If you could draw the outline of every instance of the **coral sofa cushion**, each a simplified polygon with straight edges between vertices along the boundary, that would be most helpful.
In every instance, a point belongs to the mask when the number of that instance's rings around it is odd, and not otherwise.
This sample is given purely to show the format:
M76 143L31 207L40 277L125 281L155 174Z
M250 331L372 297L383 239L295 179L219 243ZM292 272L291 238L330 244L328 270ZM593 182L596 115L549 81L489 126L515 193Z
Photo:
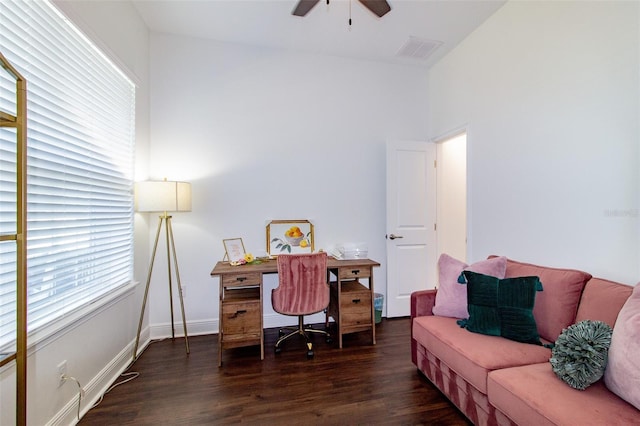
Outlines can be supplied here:
M477 262L471 265L465 263L443 253L438 260L439 286L436 295L435 305L432 311L434 315L458 318L468 318L467 301L467 290L466 286L461 284L458 280L463 270L467 270L492 276L499 278L504 278L506 269L506 257L495 257Z
M633 286L623 284L599 278L592 278L586 285L584 289L578 309L575 322L577 323L584 320L598 320L606 323L613 328L619 313L622 307L632 293Z
M583 391L571 388L553 373L549 362L493 371L488 374L488 394L489 402L519 426L582 425L621 425L637 425L640 420L640 412L610 392L601 380Z
M535 363L548 362L551 353L550 349L544 347L522 343L506 339L502 337L471 333L464 329L459 327L455 318L436 316L424 316L414 318L412 329L414 339L461 377L482 393L486 394L487 388L487 374L492 370Z
M632 294L622 308L618 316L613 332L607 367L605 371L605 384L614 393L640 410L640 283L633 290ZM636 421L640 422L640 413L638 411Z
M538 276L544 289L536 295L535 307L533 311L540 337L550 341L555 341L563 329L574 323L580 298L586 283L592 276L585 272L569 269L552 268L519 262L508 259L505 278L525 276Z

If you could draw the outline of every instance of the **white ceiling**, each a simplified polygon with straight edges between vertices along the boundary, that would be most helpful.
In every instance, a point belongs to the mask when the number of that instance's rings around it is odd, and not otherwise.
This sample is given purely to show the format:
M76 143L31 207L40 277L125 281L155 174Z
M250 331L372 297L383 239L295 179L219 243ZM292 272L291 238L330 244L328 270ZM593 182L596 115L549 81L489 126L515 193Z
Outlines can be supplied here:
M321 0L304 18L290 15L298 0L131 0L152 32L174 34L256 46L287 49L303 52L430 67L504 4L505 0L389 0L392 10L380 19L356 0L331 0L328 7L325 0ZM442 43L426 58L400 57L396 54L411 37ZM348 23L350 12L352 20L351 28Z

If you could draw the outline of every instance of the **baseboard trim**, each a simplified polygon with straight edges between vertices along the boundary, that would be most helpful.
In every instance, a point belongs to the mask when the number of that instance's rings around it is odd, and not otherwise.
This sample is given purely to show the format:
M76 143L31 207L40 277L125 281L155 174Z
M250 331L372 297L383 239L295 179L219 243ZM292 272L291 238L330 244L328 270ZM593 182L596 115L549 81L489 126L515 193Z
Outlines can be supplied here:
M214 334L218 332L218 320L187 321L187 330L188 336L193 336L210 334ZM168 338L172 336L171 323L164 323L162 324L154 324L149 327L150 336L151 340L154 340ZM175 322L174 327L175 337L184 337L183 322Z

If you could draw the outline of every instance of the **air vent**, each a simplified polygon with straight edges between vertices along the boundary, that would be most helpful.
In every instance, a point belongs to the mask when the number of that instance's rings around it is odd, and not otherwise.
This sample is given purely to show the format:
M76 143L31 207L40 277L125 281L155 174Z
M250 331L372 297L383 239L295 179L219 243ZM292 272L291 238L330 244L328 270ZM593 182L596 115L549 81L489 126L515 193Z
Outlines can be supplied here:
M422 39L411 36L409 38L396 54L397 57L410 58L421 60L427 59L442 43L441 41L429 40Z

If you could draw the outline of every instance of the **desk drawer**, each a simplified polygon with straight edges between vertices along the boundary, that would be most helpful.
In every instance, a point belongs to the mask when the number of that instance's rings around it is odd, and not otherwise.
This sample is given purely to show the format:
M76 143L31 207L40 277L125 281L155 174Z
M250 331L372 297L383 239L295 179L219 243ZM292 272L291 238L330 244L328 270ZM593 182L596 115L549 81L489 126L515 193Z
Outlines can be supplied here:
M244 301L231 301L222 303L222 327L223 337L225 341L232 340L235 338L248 339L258 336L262 333L261 324L261 319L260 300L248 300Z
M361 325L371 324L371 291L356 281L347 281L341 283L342 292L340 298L339 308L342 319L342 326L347 327ZM337 283L331 283L331 306L338 306Z
M260 285L261 281L261 273L257 272L250 272L248 273L226 274L222 274L222 283L224 287L241 286L256 285Z
M338 275L341 280L349 279L366 278L370 278L371 274L371 268L367 267L360 267L357 266L353 267L343 267L339 268Z

